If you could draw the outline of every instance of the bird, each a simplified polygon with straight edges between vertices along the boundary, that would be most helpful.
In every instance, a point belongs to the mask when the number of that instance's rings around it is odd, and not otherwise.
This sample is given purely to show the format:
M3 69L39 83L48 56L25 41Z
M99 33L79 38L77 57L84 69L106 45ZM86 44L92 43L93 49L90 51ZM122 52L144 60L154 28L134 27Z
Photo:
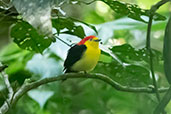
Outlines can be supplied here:
M82 71L86 73L93 70L97 64L101 53L101 51L99 47L99 42L102 40L92 35L86 37L76 44L69 49L68 52L67 56L64 62L64 71L65 73L76 72L80 72Z

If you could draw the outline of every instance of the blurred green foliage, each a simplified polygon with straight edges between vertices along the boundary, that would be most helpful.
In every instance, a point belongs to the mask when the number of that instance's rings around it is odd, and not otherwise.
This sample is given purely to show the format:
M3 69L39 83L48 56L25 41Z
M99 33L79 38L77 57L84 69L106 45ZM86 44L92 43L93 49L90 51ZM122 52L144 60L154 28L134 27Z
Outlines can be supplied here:
M52 33L57 34L59 38L70 44L75 43L85 36L90 35L96 35L101 38L105 47L109 47L109 51L117 57L113 58L108 52L103 52L101 56L100 61L92 73L100 73L105 74L120 84L131 87L148 87L153 84L150 73L147 49L145 47L147 24L143 23L148 21L149 11L145 10L158 1L156 0L151 1L147 0L129 0L117 1L107 0L97 1L90 4L86 5L85 1L76 0L72 1L66 0L65 1L54 14L56 18L52 18ZM81 79L68 79L67 81L61 82L56 82L44 85L36 89L30 91L20 99L16 105L7 114L89 114L152 114L153 111L157 104L157 100L154 94L120 92L110 86L99 80ZM0 27L8 30L10 25L14 24L11 29L10 36L13 40L2 49L0 49L0 61L9 66L6 71L13 86L16 90L21 86L26 79L33 81L48 77L56 76L62 74L63 66L63 62L66 56L67 51L69 47L58 40L53 44L52 39L44 35L39 34L32 23L27 23L26 20L18 19L13 16L9 16L9 20L7 20L4 12L1 12L2 17L0 17ZM154 60L154 68L157 81L159 87L168 86L167 80L164 76L162 50L163 39L165 26L168 21L154 21L152 29L152 44ZM156 13L155 20L164 20L164 17L168 18L169 14L169 4L166 4ZM2 79L0 79L0 90L5 92L5 88ZM171 114L171 104L168 104L166 111ZM1 94L1 102L3 104L3 98ZM75 12L78 12L79 15L75 16ZM136 15L131 14L133 10ZM63 11L67 15L62 15ZM26 14L21 13L21 17ZM1 29L0 33L2 33L3 29ZM9 24L3 24L3 22L7 23ZM42 54L35 53L37 52Z

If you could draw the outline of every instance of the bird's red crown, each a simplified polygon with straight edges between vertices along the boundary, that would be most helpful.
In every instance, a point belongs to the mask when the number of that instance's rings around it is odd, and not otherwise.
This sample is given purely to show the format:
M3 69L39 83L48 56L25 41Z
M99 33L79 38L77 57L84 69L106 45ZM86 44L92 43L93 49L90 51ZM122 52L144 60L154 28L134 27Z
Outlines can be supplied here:
M95 38L95 36L91 35L92 36L88 36L81 40L78 44L79 45L83 45L87 40Z

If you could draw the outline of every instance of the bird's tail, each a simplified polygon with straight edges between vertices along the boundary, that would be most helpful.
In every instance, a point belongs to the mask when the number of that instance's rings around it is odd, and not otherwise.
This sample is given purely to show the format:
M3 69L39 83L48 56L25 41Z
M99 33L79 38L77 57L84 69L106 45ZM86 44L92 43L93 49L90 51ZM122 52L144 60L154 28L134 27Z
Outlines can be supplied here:
M64 69L64 71L63 69L64 73L68 73L73 72L69 69ZM63 80L62 78L62 82L64 82L67 78L66 76Z
M68 73L73 72L69 69L64 69L64 71L63 69L64 73Z

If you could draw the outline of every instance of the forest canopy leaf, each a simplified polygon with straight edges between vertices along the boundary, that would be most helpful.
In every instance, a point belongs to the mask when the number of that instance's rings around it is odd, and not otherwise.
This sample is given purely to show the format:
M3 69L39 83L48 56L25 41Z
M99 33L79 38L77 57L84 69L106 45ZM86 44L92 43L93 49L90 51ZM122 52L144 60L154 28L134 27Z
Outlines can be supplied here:
M47 37L48 36L41 35L38 33L36 29L32 27L29 23L22 21L17 23L11 28L11 32L10 34L14 41L20 48L28 50L33 51L40 53L42 53L44 50L45 49L50 46L50 45L52 41L52 40Z
M92 25L87 23L74 18L69 18L72 20L76 22L79 22L89 27L94 30L97 35L98 33L98 32L95 26Z
M64 33L77 36L77 37L84 38L85 37L85 33L83 27L79 25L76 25L71 19L67 18L55 18L57 19L52 19L52 23L54 28L56 29L58 34L64 34Z
M149 71L145 68L141 66L137 65L130 64L125 66L123 66L115 61L113 61L109 63L104 63L102 62L98 63L98 64L93 72L97 72L102 73L109 76L116 81L121 84L127 86L132 86L136 87L148 85L151 83L150 78Z
M164 41L164 49L163 47L164 51L163 49L164 64L164 68L166 77L169 83L171 84L171 15L170 18L166 27Z
M111 9L115 11L115 12L120 14L124 16L127 16L133 19L143 22L147 23L147 21L143 19L142 15L143 16L145 16L149 17L150 13L150 11L148 10L143 9L139 8L139 6L135 4L125 3L120 1L114 0L100 0L102 1L108 5L109 5ZM167 19L165 17L157 13L156 14L155 12L153 20L154 19L155 21L159 21Z
M149 59L148 53L146 48L138 49L140 50L135 50L132 46L128 44L123 44L125 45L115 46L111 49L114 54L116 54L117 58L118 56L119 58L122 62L130 63L128 62L139 61L144 61L148 62L148 57Z

